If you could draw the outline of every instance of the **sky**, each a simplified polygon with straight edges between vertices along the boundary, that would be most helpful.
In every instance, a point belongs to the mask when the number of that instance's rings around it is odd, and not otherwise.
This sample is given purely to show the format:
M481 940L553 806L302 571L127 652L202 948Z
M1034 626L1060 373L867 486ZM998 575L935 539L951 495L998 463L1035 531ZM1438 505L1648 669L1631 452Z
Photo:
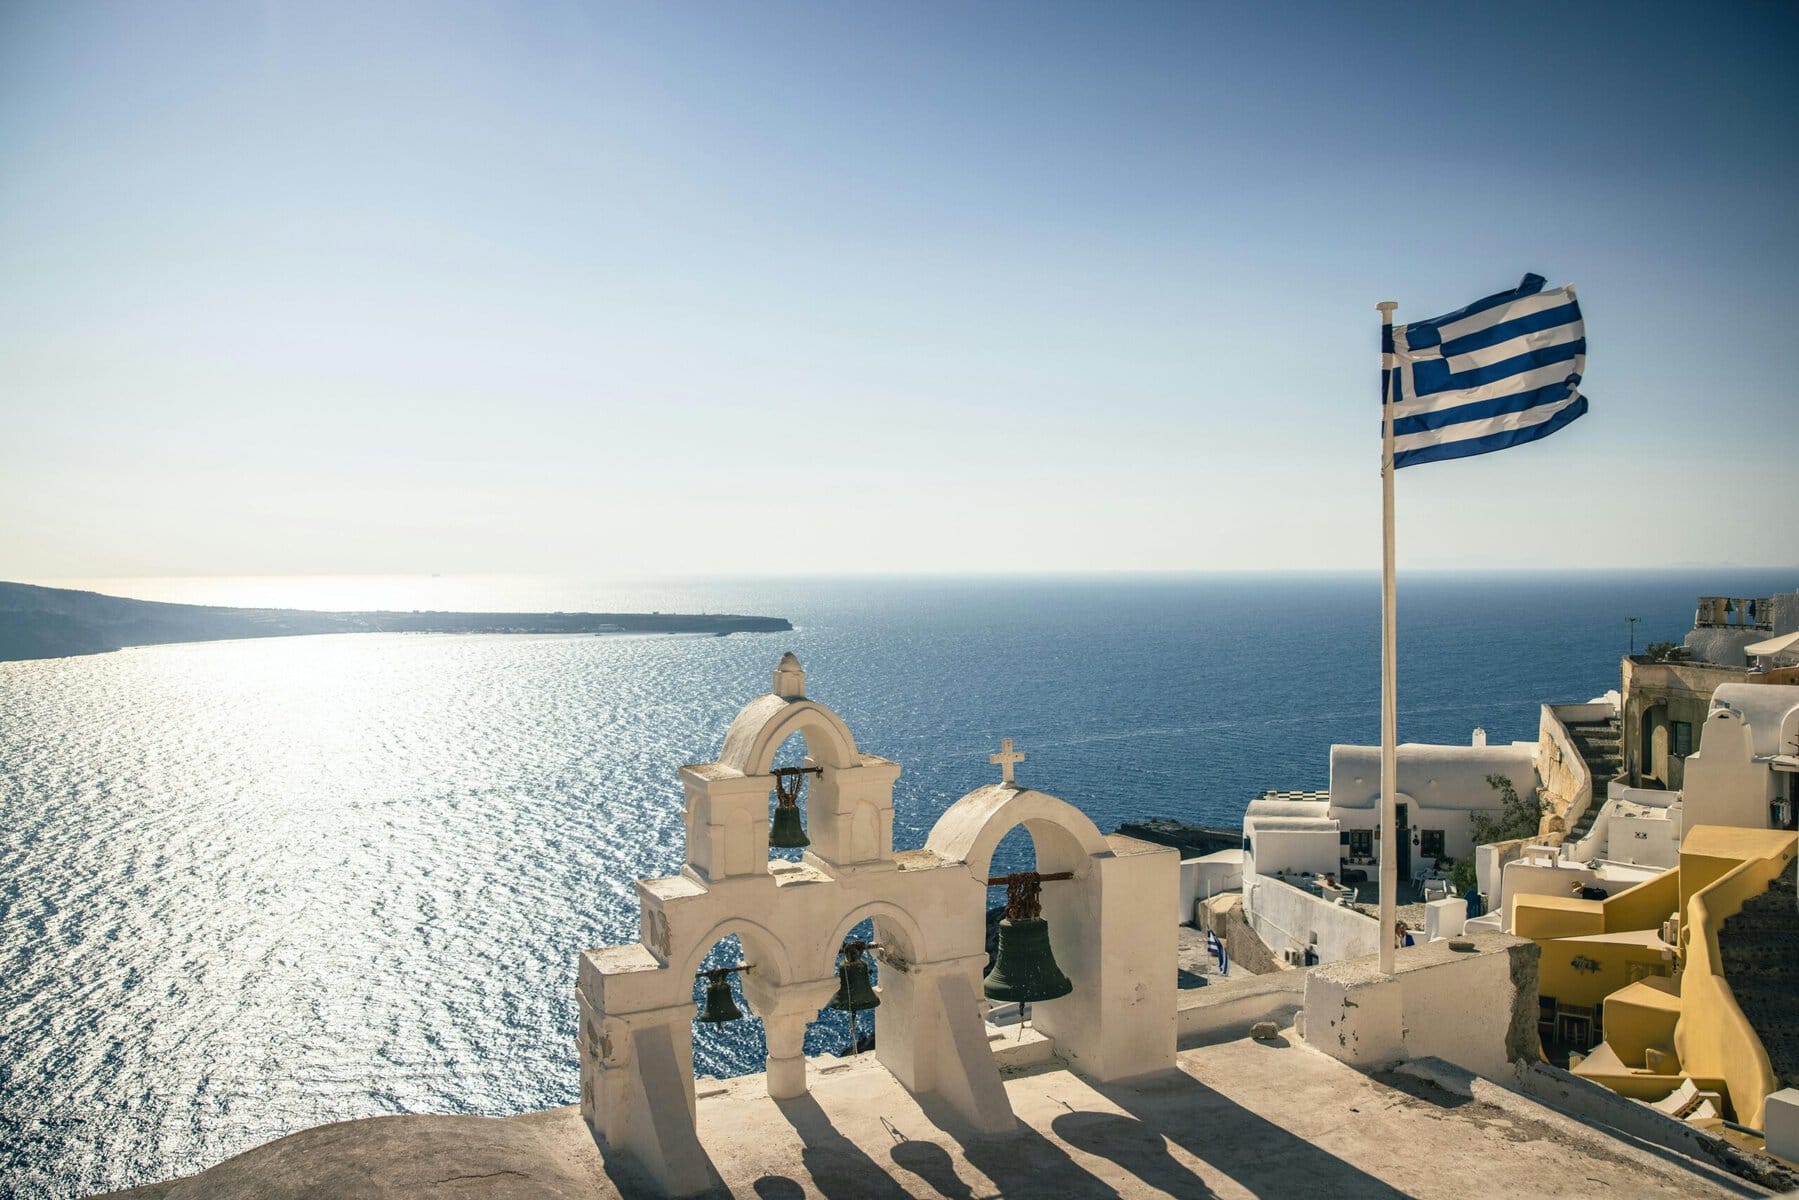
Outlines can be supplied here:
M475 572L648 576L795 574L1379 569L1377 300L1397 300L1399 321L1450 311L1534 272L1578 286L1587 322L1589 415L1550 439L1496 455L1407 469L1397 476L1400 566L1430 570L1799 563L1799 429L1789 371L1799 258L1799 10L1789 5L1506 5L536 3L8 3L0 26L0 578Z

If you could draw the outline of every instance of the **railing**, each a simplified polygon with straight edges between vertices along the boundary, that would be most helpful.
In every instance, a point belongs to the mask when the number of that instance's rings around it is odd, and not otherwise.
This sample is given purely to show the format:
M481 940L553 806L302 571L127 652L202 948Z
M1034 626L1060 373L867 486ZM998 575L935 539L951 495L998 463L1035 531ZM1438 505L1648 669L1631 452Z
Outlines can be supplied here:
M1746 598L1714 596L1701 596L1698 601L1694 623L1696 628L1736 628L1772 630L1773 611L1770 599L1765 597Z

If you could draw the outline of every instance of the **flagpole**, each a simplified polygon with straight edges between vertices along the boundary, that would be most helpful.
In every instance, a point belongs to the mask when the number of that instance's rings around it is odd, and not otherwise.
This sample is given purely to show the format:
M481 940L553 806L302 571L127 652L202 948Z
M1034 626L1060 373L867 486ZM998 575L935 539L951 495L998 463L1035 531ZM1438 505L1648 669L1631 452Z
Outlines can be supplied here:
M1377 305L1382 321L1382 456L1381 465L1383 514L1381 758L1381 807L1380 811L1378 967L1383 974L1391 975L1395 968L1395 942L1397 875L1396 783L1396 620L1394 478L1394 427L1391 383L1396 362L1392 347L1392 315L1398 303L1384 300Z

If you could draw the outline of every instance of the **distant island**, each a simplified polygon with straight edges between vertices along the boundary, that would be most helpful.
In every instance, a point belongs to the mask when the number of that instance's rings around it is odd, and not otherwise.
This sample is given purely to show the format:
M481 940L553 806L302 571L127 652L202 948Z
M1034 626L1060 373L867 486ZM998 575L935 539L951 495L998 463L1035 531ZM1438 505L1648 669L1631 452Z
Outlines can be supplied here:
M368 632L583 634L612 633L680 633L720 635L743 632L781 632L793 629L788 619L762 616L663 613L331 612L268 608L234 608L137 600L82 591L0 581L0 662L100 653L133 646L251 638Z

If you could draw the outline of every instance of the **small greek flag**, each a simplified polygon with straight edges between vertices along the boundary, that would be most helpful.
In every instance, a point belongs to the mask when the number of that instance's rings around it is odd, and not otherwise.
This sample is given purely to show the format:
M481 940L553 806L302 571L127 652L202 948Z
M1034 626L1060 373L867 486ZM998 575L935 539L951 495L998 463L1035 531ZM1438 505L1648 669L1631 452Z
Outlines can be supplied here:
M1394 464L1395 468L1492 452L1545 437L1587 413L1587 400L1579 393L1586 348L1582 316L1572 285L1544 291L1544 277L1528 273L1517 288L1490 296L1437 319L1392 326L1390 351L1397 357L1390 385L1394 424Z

